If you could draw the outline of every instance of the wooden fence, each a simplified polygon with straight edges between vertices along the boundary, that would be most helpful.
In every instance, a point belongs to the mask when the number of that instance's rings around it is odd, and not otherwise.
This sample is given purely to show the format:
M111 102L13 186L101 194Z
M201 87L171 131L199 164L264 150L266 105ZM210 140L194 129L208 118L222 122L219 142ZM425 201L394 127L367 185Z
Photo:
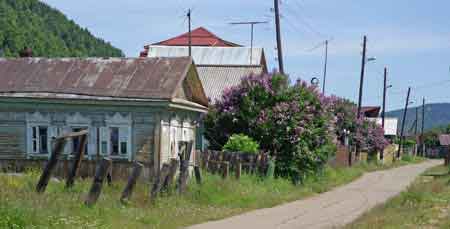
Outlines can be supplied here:
M269 167L270 158L268 153L262 152L258 154L253 154L233 152L215 151L207 150L200 153L200 164L203 169L208 172L215 174L221 174L224 178L228 177L230 173L234 173L235 177L239 179L242 172L252 174L263 176L267 174Z

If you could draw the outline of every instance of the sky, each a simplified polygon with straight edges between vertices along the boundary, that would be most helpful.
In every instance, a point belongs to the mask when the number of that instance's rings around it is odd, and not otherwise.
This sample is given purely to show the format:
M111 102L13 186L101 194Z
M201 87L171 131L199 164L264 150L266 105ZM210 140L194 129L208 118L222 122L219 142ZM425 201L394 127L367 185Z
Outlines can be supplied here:
M363 106L382 106L383 70L385 66L389 69L388 84L393 86L388 90L387 111L404 107L408 87L412 87L411 98L416 105L420 105L424 96L429 103L450 102L450 13L450 1L446 0L425 1L421 0L378 0L374 1L338 0L280 0L281 24L285 69L293 82L298 78L309 81L315 76L322 81L324 65L324 40L329 39L329 56L326 93L335 95L357 101L361 67L362 39L365 34L368 38L367 57L376 57L376 61L367 62L364 84ZM229 22L248 21L269 21L255 27L255 46L264 47L270 70L276 68L276 42L272 0L170 0L160 1L138 0L41 0L61 11L81 26L89 29L93 34L110 42L115 46L123 50L128 57L137 57L144 45L171 38L187 31L186 10L191 7L193 28L203 26L224 39L244 45L250 45L250 26L232 26Z

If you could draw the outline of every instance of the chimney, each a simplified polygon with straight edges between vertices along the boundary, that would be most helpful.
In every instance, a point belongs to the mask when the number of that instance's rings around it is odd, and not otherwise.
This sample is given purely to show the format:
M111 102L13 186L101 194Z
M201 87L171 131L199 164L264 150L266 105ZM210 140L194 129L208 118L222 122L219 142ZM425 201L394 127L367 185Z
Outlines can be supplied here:
M21 52L20 50L19 56L22 58L26 58L33 57L33 52L31 48L25 47Z
M149 45L145 45L147 46L144 46L144 50L140 52L140 58L143 58L148 57L149 49Z

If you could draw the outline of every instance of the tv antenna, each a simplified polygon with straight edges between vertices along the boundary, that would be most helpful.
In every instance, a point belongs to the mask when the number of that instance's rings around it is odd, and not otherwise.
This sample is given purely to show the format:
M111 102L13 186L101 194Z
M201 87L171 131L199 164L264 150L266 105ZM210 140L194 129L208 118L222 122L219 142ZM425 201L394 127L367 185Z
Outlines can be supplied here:
M254 26L257 25L262 24L266 24L269 22L267 21L246 21L242 22L232 22L228 24L233 25L250 25L251 34L250 41L250 64L252 64L253 54L253 50L254 32Z

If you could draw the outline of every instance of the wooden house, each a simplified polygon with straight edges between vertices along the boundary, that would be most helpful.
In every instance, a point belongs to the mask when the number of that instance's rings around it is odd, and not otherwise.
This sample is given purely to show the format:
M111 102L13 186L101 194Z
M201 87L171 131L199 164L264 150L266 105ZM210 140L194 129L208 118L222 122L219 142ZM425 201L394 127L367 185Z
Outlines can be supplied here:
M191 57L178 57L176 58L89 58L85 59L73 58L52 59L36 58L0 59L0 167L7 168L12 163L31 161L47 161L53 146L53 138L72 131L88 130L88 138L86 159L94 159L99 157L108 156L116 162L130 162L135 160L153 164L158 168L163 163L178 156L178 141L196 141L196 130L198 122L207 110L208 102ZM67 144L64 150L65 158L69 159L79 143L76 139Z

